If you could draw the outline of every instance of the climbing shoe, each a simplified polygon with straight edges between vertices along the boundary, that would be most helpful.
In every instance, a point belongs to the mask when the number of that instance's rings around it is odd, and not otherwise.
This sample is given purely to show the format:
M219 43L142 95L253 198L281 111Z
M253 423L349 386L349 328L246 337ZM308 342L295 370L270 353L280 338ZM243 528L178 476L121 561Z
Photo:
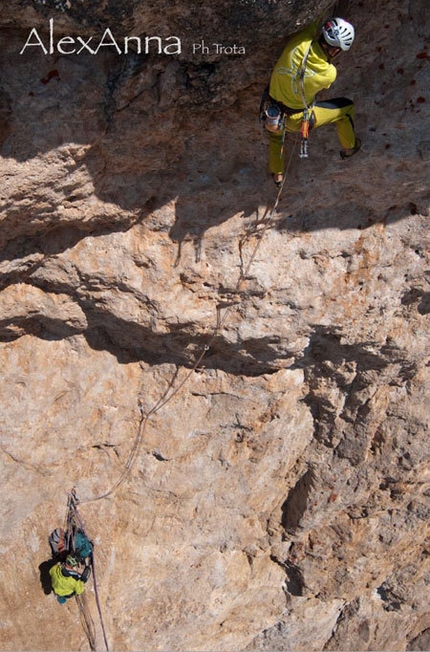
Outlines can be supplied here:
M283 174L281 173L272 173L272 178L277 188L279 188L282 186L283 180Z
M348 150L344 150L340 151L340 155L343 160L352 156L361 149L361 140L358 138L356 138L354 147Z

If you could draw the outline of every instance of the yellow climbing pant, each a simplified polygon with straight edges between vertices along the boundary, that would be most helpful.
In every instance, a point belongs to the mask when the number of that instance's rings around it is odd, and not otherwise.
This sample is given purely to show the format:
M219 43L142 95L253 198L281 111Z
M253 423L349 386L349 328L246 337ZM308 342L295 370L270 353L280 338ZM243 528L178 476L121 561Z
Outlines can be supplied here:
M354 106L353 102L345 98L332 99L332 100L317 102L314 106L312 110L310 122L310 128L313 129L327 124L336 123L338 139L342 147L349 149L354 147L356 142L354 128ZM269 148L269 167L271 173L284 173L284 157L282 149L282 135L280 131L279 133L270 133ZM303 115L303 111L286 117L286 132L300 132Z

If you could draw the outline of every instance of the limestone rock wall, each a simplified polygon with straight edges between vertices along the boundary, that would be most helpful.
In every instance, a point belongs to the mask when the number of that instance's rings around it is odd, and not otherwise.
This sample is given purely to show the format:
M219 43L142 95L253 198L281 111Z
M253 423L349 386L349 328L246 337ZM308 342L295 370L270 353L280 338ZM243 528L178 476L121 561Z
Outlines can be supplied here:
M80 0L12 0L0 17L2 78L0 90L1 196L0 235L1 477L1 541L0 648L6 650L89 650L75 600L60 607L43 582L49 556L48 533L63 522L68 492L74 485L81 500L80 513L95 544L97 581L109 644L115 650L426 650L429 628L429 355L430 269L428 223L429 198L429 16L425 0L376 0L371 16L363 1L339 2L334 9L357 26L357 43L338 63L338 81L330 93L355 99L357 131L364 143L360 154L341 162L334 127L312 132L309 160L300 160L294 138L287 141L288 179L277 212L271 213L276 193L267 174L267 140L258 123L259 98L288 33L331 8L328 2L176 2L86 3ZM40 48L21 50L34 26L48 44L52 16L57 36L88 39L109 27L118 39L126 35L179 35L183 46L180 55L118 54L109 47L95 55L44 55ZM244 54L192 53L192 44L202 42L242 45ZM140 433L141 443L129 474L108 497L96 501L120 478ZM95 607L94 583L85 592L97 629L98 650L104 647ZM142 429L142 416L158 405Z

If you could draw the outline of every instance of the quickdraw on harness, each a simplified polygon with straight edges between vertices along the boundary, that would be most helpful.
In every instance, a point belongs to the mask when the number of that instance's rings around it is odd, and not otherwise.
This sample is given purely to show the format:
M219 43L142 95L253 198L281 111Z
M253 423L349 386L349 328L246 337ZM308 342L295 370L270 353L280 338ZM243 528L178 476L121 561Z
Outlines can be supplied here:
M307 60L309 55L312 44L312 40L308 47L297 74L297 77L299 81L302 98L303 103L305 107L302 120L300 134L301 132L300 158L308 158L308 142L310 126L310 121L312 113L312 108L307 103L305 93L304 80L306 69Z
M303 117L301 125L301 132L300 130L301 135L300 152L299 154L300 158L308 158L308 142L310 122L310 111L306 108L303 113Z

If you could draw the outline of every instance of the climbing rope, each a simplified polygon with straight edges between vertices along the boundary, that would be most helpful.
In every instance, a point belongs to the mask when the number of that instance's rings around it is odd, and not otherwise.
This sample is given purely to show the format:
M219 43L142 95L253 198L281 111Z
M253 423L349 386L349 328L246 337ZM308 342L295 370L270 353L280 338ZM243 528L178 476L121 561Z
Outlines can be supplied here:
M87 602L86 598L85 593L80 596L76 595L75 598L78 605L81 621L83 628L88 640L91 651L96 651L96 638L95 627Z
M176 387L175 382L179 373L177 369L164 392L149 411L145 411L144 406L140 403L140 416L137 433L130 452L121 473L116 481L106 492L94 497L81 500L81 504L98 501L112 495L115 491L125 480L131 471L138 456L148 420L165 406L184 386L199 367L213 343L225 324L232 308L238 302L233 302L226 306L222 315L217 310L217 321L212 333L191 367ZM296 143L294 138L284 176L275 201L265 221L265 225L258 233L258 239L246 267L242 269L235 287L232 293L238 295L248 275L264 236L276 213L282 194L284 186L291 164Z
M98 592L97 578L96 573L94 555L92 557L93 581L94 591L96 604L103 636L104 641L107 652L109 652L109 647L103 619L101 607Z

